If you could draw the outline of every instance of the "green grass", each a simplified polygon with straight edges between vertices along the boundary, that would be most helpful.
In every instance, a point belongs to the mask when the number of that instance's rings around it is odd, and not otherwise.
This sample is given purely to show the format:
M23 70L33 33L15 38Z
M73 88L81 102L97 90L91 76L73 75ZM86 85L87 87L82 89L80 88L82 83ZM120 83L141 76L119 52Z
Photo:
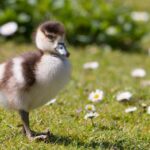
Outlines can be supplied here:
M149 10L150 5L149 0L142 0L144 1L138 0L128 0L124 1L118 0L114 0L112 1L117 2L123 5L129 6L133 7L136 11L148 11L149 13L150 9Z
M21 134L21 130L17 125L21 124L21 120L16 112L0 109L0 149L14 150L19 149L47 149L62 150L91 149L118 149L148 150L150 147L150 116L144 112L140 106L142 102L146 103L150 105L150 87L141 87L141 81L150 79L150 72L149 68L150 60L149 56L145 54L133 53L125 53L118 51L105 51L97 47L92 46L85 48L70 48L71 54L70 59L72 63L72 77L69 83L66 87L57 97L57 101L55 104L48 106L44 106L33 111L30 113L31 127L35 130L42 131L48 128L54 135L48 143L40 142L29 142L27 138ZM90 120L84 120L84 116L86 113L84 107L91 102L88 99L88 94L97 88L102 89L105 93L104 99L99 103L95 104L99 117L95 118L96 127L92 127ZM34 49L34 47L30 45L16 45L9 43L0 48L0 58L1 62L12 56L16 55L25 51ZM134 95L132 101L124 104L116 102L115 96L118 92L124 90L130 90ZM143 79L138 80L131 77L130 74L131 70L137 67L143 67L147 72L147 76ZM96 70L84 70L82 66L87 61L97 61L100 63L100 67ZM132 114L127 114L123 111L129 106L137 106L138 110ZM81 113L77 114L76 112L78 109L82 109Z

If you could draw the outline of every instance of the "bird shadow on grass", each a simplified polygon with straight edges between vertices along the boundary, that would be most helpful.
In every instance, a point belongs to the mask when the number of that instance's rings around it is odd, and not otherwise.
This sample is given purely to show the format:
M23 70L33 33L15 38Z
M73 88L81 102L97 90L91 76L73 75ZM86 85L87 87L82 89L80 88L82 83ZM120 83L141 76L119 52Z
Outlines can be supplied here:
M98 148L108 148L123 149L122 145L124 141L122 140L118 141L115 143L111 143L107 141L102 140L100 141L94 141L86 142L79 140L81 139L71 137L56 135L52 135L47 142L47 143L52 144L52 143L55 144L67 146L71 145L78 148L87 148L85 149L91 148L89 149L93 148L91 149L95 148L93 149Z

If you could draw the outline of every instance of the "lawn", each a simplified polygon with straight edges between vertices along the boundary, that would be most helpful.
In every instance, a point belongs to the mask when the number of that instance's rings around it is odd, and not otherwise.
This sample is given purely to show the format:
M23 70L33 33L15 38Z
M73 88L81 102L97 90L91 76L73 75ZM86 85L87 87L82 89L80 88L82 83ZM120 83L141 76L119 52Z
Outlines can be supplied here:
M142 11L148 11L149 13L150 10L149 9L150 5L149 0L142 0L144 1L138 0L125 0L127 1L114 0L114 1L119 3L123 5L132 6L135 10Z
M91 149L108 149L117 150L123 149L146 150L150 149L150 115L143 111L140 103L145 103L150 105L150 86L141 86L142 81L150 80L150 72L149 68L150 62L150 57L145 53L128 53L117 50L113 51L93 46L89 46L85 48L70 48L71 55L70 60L72 64L72 76L70 82L66 87L57 97L57 101L52 105L46 106L46 105L31 112L31 127L35 130L42 131L48 128L54 134L48 143L40 142L30 142L26 137L21 134L21 129L17 126L22 123L16 112L0 109L0 149L10 150L23 149L47 149L62 150ZM88 94L96 89L100 89L104 91L104 97L102 101L94 104L99 115L94 121L95 123L95 127L93 127L90 120L85 120L84 117L86 113L85 106L92 103L88 99ZM0 47L0 60L1 62L11 57L19 54L25 51L36 49L31 45L27 44L23 45L16 45L11 43L7 43ZM124 103L117 102L115 97L117 93L126 90L127 90L133 93L133 97L131 101ZM130 74L133 69L138 67L143 68L147 71L146 77L139 79L132 78ZM90 61L96 61L100 64L99 68L92 70L87 70L83 69L83 64ZM130 106L135 106L139 109L133 113L125 113L125 109Z

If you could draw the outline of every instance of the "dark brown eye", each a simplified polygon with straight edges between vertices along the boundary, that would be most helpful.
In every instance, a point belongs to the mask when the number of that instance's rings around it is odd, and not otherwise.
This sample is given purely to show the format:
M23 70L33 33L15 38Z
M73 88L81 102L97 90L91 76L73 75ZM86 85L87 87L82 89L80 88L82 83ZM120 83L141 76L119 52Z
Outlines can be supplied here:
M52 40L56 38L56 36L52 35L47 35L48 38L52 39Z
M51 40L55 40L56 39L56 35L54 34L47 33L45 32L46 37L47 37Z

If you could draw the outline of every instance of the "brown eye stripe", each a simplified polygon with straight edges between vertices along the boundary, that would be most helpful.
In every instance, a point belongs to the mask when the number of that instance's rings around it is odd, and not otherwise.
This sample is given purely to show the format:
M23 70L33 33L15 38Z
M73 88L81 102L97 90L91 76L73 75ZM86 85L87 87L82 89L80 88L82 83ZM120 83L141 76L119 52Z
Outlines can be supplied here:
M51 35L47 35L48 38L55 39L56 37L57 36Z
M52 34L49 34L45 33L46 37L50 38L51 39L56 39L56 35Z

